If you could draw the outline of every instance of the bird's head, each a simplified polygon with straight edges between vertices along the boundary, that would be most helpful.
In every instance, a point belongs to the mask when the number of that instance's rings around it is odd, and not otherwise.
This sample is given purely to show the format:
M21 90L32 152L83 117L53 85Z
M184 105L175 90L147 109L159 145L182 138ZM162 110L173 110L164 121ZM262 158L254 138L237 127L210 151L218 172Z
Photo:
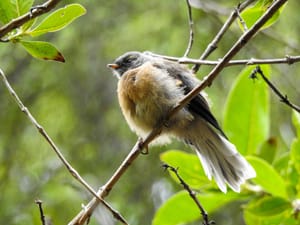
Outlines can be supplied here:
M114 74L117 75L118 78L122 77L123 74L129 70L132 69L136 68L142 65L150 59L150 56L147 56L147 55L140 52L135 51L129 52L128 52L118 57L114 62L114 63L106 65L111 69L112 69Z

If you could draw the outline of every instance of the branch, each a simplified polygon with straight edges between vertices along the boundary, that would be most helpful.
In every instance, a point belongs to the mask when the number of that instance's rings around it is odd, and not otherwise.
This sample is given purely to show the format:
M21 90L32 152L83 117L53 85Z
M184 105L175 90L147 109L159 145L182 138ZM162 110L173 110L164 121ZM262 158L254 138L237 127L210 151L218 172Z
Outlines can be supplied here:
M176 177L179 179L180 183L183 187L189 194L190 196L193 200L199 209L204 221L203 224L203 225L207 225L214 224L214 221L209 221L208 219L208 215L207 213L201 204L196 196L195 192L191 189L187 183L181 178L178 172L178 169L176 169L173 167L167 164L165 164L162 166L166 169L168 169L174 173L175 173Z
M280 99L280 101L284 103L290 107L295 110L299 113L300 113L300 107L294 104L289 101L287 95L283 95L276 87L274 84L273 85L264 74L260 67L258 65L255 70L253 72L251 77L255 76L254 77L255 79L256 74L259 74L268 85L271 89Z
M39 207L40 217L42 224L42 225L46 225L45 215L44 214L42 206L42 201L40 200L35 200L35 202L38 206Z
M269 64L286 64L290 65L294 63L300 62L300 56L288 56L288 55L284 58L264 59L253 59L255 58L249 59L235 60L231 60L225 65L226 67L230 66L245 65L250 65ZM185 58L181 59L182 58L177 58L179 63L186 64L193 64L212 65L216 65L220 62L218 61L202 60L198 60Z
M192 11L191 6L189 2L189 0L186 0L186 2L188 10L188 17L190 34L189 35L189 40L186 51L185 52L183 56L183 57L187 57L191 50L193 44L194 38L193 26Z
M91 194L97 198L97 201L102 203L113 215L116 219L120 221L124 224L128 224L124 218L106 202L100 197L97 194L89 185L80 175L71 165L64 157L63 155L52 139L50 137L44 129L36 120L30 112L27 107L24 106L24 105L8 81L3 71L0 68L0 74L3 81L5 85L9 92L16 102L23 113L27 116L30 121L36 128L40 134L41 134L51 147L59 158L70 173L73 177L83 185Z
M148 145L155 137L159 135L162 130L163 124L168 124L165 122L168 120L198 94L201 90L210 85L217 76L224 68L227 64L239 51L259 30L274 14L287 0L278 0L273 3L259 20L246 32L242 35L239 39L208 75L201 83L184 97L166 116L166 121L162 122L160 126L154 128L151 133L147 136L145 140L141 140L137 141L135 145L129 154L107 183L98 191L98 195L103 198L108 195L111 190L115 184L121 177L130 165L140 154L143 148L148 146ZM88 204L85 208L85 210L80 211L72 220L68 225L79 225L83 224L90 217L88 217L98 205L98 201L94 197Z
M14 19L2 27L0 29L0 39L13 30L21 26L32 19L33 19L39 16L48 12L56 6L61 0L48 0L48 1L41 5L34 7L27 13L19 17Z
M227 67L231 66L244 65L251 65L272 64L286 64L290 65L295 63L300 62L300 56L290 56L288 55L284 57L286 58L263 59L257 59L253 58L249 59L234 60L230 60L225 66ZM204 60L187 58L183 58L170 56L162 55L154 53L148 51L147 54L151 55L152 56L162 58L170 61L174 61L183 64L194 64L214 66L219 65L217 64L221 61L208 60Z
M231 25L238 16L237 10L239 12L241 12L249 5L256 0L246 0L246 1L238 5L237 9L233 10L233 11L229 17L220 30L212 41L207 47L199 59L202 60L206 59L212 52L216 49L219 42L222 38ZM197 73L200 67L199 63L192 68L193 73Z

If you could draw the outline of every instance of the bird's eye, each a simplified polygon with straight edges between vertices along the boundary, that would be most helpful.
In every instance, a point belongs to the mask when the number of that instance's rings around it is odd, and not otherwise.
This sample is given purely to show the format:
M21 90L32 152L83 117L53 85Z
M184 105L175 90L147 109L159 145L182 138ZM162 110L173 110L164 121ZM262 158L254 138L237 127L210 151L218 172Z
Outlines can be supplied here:
M135 56L131 56L127 58L126 58L125 62L128 63L130 63L136 60L136 57Z

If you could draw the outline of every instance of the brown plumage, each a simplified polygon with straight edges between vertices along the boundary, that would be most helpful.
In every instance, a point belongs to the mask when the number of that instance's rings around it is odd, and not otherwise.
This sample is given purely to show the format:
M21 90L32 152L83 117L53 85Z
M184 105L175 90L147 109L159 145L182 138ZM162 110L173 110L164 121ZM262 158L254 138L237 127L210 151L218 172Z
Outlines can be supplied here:
M118 99L124 116L131 129L141 137L144 138L162 121L174 105L199 83L199 80L193 76L191 72L185 67L177 63L155 58L143 53L135 52L129 52L116 59L115 63L108 65L119 78L118 87ZM207 102L202 93L197 95L190 103L171 118L167 125L163 127L161 134L155 143L166 143L173 137L181 140L195 149L205 172L210 180L213 176L220 189L224 192L227 190L226 183L235 191L240 192L240 185L250 178L255 177L255 171L247 161L239 154L234 145L230 143L210 110Z

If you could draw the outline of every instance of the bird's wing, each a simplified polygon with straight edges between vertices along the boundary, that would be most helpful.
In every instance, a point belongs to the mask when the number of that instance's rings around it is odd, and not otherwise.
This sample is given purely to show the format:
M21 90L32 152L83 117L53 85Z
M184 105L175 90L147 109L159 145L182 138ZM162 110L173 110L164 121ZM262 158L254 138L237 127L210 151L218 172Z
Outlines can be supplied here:
M165 61L163 62L158 61L152 64L154 66L158 68L167 70L168 74L176 79L177 85L183 89L185 94L187 94L200 82L195 78L194 78L190 71L186 68L174 62ZM199 93L196 97L192 99L188 105L186 107L191 113L196 114L200 116L215 128L227 139L227 138L217 121L210 111L209 106L205 98Z

